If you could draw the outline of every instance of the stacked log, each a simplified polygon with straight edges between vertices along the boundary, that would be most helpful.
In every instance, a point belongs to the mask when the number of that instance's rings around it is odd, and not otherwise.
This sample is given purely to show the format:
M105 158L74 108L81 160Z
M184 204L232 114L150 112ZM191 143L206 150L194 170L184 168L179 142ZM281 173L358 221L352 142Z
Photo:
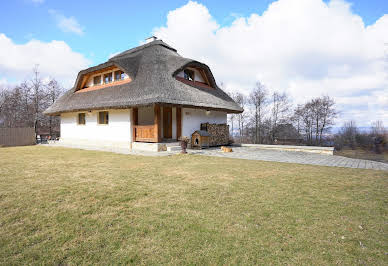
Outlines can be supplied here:
M215 146L228 145L229 143L229 126L226 124L212 124L206 123L207 130L210 135L210 146Z

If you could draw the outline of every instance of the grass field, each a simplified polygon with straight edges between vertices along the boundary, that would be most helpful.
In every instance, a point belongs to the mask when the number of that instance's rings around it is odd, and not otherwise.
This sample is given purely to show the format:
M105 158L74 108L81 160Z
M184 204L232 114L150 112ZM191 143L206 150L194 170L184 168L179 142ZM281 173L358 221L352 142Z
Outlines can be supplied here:
M30 147L0 148L0 264L128 264L305 264L312 265L347 264L388 265L388 172L345 168L324 167L220 158L189 155L177 155L157 158L60 148L32 146Z

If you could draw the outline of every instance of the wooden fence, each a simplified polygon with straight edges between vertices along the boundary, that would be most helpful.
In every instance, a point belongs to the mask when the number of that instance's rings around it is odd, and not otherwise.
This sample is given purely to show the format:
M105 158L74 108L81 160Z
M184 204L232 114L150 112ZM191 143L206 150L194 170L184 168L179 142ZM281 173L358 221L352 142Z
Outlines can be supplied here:
M36 142L34 128L0 128L0 147L3 146L15 146L34 145Z

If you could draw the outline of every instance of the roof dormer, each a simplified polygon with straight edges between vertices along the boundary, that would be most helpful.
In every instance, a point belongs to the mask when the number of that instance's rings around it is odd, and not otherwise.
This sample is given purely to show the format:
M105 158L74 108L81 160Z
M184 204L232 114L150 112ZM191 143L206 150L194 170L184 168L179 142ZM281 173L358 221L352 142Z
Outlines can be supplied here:
M118 85L131 82L133 80L123 71L115 66L108 67L97 70L84 74L82 77L78 87L76 89L76 93L78 93L95 90Z
M209 74L206 69L200 67L192 66L186 66L186 67L179 71L175 76L176 79L184 83L189 85L202 87L209 88L214 88L214 84L210 82Z

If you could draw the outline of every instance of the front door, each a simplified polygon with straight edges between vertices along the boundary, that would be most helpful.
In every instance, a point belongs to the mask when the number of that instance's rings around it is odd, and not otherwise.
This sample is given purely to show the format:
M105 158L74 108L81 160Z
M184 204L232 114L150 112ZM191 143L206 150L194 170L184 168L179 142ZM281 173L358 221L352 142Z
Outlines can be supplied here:
M172 108L170 107L163 107L163 137L166 138L172 138Z

